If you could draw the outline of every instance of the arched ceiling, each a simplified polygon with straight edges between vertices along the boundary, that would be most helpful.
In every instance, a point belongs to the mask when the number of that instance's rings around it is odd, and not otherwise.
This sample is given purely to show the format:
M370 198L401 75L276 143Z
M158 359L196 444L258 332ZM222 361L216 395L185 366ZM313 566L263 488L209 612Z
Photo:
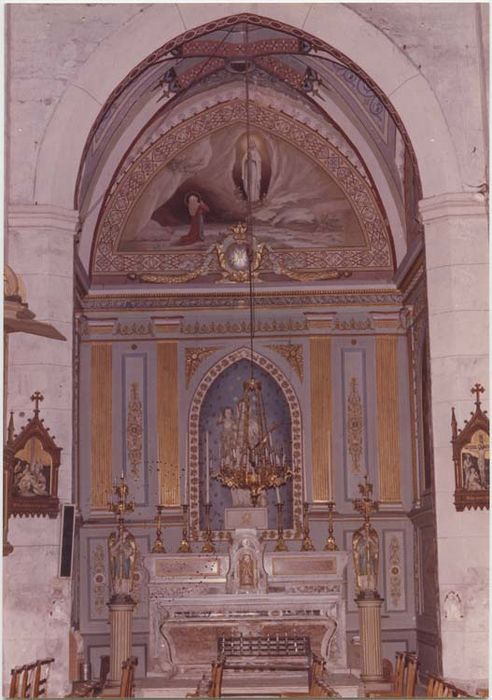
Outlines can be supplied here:
M132 71L107 100L89 136L78 179L77 203L83 223L79 252L94 284L115 285L152 281L189 284L215 282L228 277L219 250L235 251L230 227L246 219L246 196L243 170L247 122L257 149L258 186L253 207L254 232L258 245L264 246L258 279L290 284L347 277L372 281L389 281L406 251L409 236L417 235L413 209L418 183L411 146L394 110L370 79L340 53L299 30L255 15L238 15L189 31L160 48ZM191 224L186 200L191 191L197 193L206 206L202 238L195 240L187 235Z

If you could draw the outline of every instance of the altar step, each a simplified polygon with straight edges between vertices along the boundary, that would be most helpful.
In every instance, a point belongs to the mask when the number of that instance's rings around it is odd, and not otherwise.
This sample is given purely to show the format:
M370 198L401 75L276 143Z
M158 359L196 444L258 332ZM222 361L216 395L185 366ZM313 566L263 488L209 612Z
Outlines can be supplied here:
M229 671L224 673L222 688L223 696L236 695L244 697L269 697L284 692L298 692L307 693L306 673L286 673L238 671L238 672ZM135 697L142 698L182 698L196 690L200 676L190 677L177 676L171 679L166 680L161 677L150 677L136 682ZM348 698L364 697L363 687L359 680L356 676L348 674L329 674L324 677L327 683L343 697Z

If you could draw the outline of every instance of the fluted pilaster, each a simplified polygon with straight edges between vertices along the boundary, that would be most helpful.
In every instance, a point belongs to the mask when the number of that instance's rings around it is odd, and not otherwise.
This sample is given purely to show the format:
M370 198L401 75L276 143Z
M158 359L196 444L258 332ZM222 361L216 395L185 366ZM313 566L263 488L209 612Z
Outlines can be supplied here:
M134 603L129 601L122 603L109 603L110 639L110 680L114 682L119 682L121 677L122 663L131 656L132 644L132 627Z
M361 680L364 682L379 681L383 681L381 638L381 609L383 598L372 598L368 599L362 598L356 600L359 610L360 631L362 659L361 660Z

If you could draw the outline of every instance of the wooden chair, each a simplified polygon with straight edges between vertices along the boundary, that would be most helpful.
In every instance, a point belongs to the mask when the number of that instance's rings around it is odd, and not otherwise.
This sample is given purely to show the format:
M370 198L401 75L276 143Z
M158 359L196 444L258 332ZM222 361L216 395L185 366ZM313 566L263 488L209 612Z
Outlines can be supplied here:
M320 679L315 680L309 693L309 697L342 697L335 690L325 683Z
M22 666L14 667L11 671L11 676L9 690L9 698L16 698L23 697L20 695L21 685L21 681L25 667L24 665Z
M32 687L33 673L36 666L36 662L27 664L22 667L22 672L18 697L21 698L28 698L32 697Z
M387 691L371 691L366 693L366 697L374 698L379 697L415 697L415 689L417 676L418 660L414 652L397 652L395 659L395 670L392 683L392 688Z
M53 662L54 664L54 658L47 658L42 660L37 660L33 673L32 693L31 698L47 697L47 687L50 667Z
M211 673L211 678L207 683L207 677L205 674L193 693L187 693L185 698L197 698L202 697L220 698L222 691L222 681L225 661L223 657L220 657L212 662Z
M319 682L324 672L326 663L325 660L315 654L312 654L311 665L308 674L309 689L307 694L296 691L280 693L280 697L289 698L318 697L318 693L320 688Z
M23 670L24 666L18 666L11 669L11 675L9 689L9 698L19 698L19 693L21 674Z
M426 690L426 697L435 698L440 698L451 697L451 689L446 686L445 682L441 679L437 677L430 675L428 679Z
M216 661L212 662L211 680L210 687L208 694L208 697L215 698L220 698L222 690L222 682L224 667L224 658L220 658Z
M138 663L137 657L131 656L122 663L122 671L120 683L120 688L118 692L114 692L114 690L103 688L103 689L100 695L93 694L92 697L109 698L129 698L133 697L135 668Z
M449 682L437 676L429 675L426 690L426 697L443 698L451 697L458 698L469 698L473 696Z
M110 655L102 655L100 658L100 665L99 678L97 679L85 681L75 681L73 684L72 693L65 697L94 697L101 693L106 683L110 668Z

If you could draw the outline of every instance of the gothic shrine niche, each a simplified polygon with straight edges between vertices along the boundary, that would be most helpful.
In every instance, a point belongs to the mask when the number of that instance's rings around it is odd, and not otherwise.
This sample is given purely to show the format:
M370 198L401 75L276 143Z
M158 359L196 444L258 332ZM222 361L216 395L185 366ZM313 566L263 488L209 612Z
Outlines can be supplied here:
M39 404L44 398L38 391L30 397L35 404L34 415L21 430L18 435L14 435L13 413L9 423L7 444L5 450L8 461L9 482L7 486L8 496L8 511L9 515L32 516L47 516L56 518L59 511L59 500L57 496L61 448L57 446L44 423L44 419L39 418Z
M470 420L465 420L465 427L458 431L454 408L452 410L452 439L456 486L455 495L455 506L458 511L474 508L489 508L489 466L490 462L489 449L489 421L486 411L481 410L480 394L486 390L478 383L471 389L471 393L476 394L475 409Z

